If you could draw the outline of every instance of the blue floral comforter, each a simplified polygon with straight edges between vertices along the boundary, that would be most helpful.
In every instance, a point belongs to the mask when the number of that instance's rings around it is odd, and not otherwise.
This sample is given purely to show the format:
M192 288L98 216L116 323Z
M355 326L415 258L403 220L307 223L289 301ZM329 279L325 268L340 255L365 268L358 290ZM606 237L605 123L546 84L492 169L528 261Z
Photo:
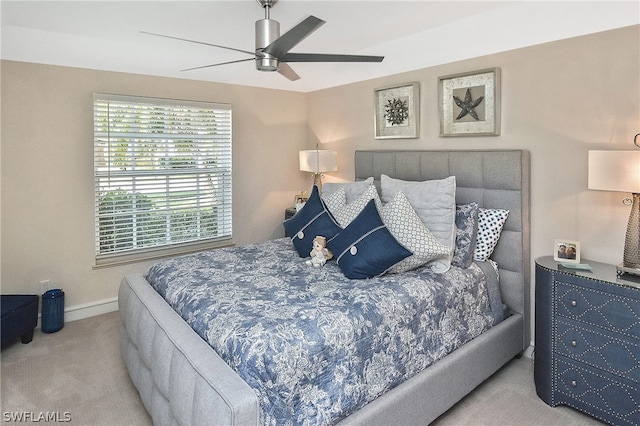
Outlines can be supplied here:
M261 406L264 424L332 424L409 378L491 327L493 322L483 271L474 263L469 269L451 268L446 274L434 274L426 268L367 280L348 280L333 260L320 268L308 267L295 251L289 239L279 239L247 246L221 249L162 261L151 267L146 276L148 281L189 324L257 393Z

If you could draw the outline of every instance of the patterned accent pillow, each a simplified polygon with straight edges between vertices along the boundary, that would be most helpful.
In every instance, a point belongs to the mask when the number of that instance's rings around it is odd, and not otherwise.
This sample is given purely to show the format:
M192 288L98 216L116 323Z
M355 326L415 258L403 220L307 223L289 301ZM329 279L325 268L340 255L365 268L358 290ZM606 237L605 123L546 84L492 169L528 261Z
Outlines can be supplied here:
M320 197L318 188L314 185L310 198L308 199L303 208L290 218L284 221L283 224L295 247L300 257L309 257L313 244L313 239L317 236L323 236L328 239L336 235L341 229L329 212Z
M329 194L323 193L321 197L330 213L347 203L346 202L346 196L344 188L339 188L338 190L333 192Z
M405 181L391 178L385 175L381 175L381 198L384 203L390 202L398 191L404 192L409 202L423 223L439 241L449 249L449 256L435 260L430 267L435 271L440 273L445 272L449 269L455 246L455 200L456 184L455 175L440 180L418 181Z
M356 200L350 203L345 203L339 206L335 205L329 209L331 213L341 227L344 228L349 225L364 208L370 200L374 200L380 212L382 205L380 198L374 185L370 185Z
M452 261L452 265L462 268L467 268L472 264L477 239L479 207L477 203L471 202L472 203L456 206L456 244Z
M448 248L441 243L424 225L410 204L405 194L400 191L395 196L392 201L383 206L381 213L382 220L396 240L414 254L404 259L392 267L388 272L395 273L405 272L421 266L437 258L447 256L449 252Z
M501 234L504 225L510 211L501 209L489 209L479 208L478 231L475 251L474 252L474 260L479 261L484 261L488 260L493 252Z
M334 183L328 182L323 185L323 196L329 195L338 190L342 188L345 192L346 198L346 203L351 203L357 199L366 191L369 186L373 185L374 181L374 177L370 177L365 180L356 182L338 183Z
M397 242L382 221L379 214L374 200L370 200L360 214L342 231L327 242L327 246L333 253L337 263L344 274L351 279L365 279L382 275L388 271L392 266L411 255L410 251Z

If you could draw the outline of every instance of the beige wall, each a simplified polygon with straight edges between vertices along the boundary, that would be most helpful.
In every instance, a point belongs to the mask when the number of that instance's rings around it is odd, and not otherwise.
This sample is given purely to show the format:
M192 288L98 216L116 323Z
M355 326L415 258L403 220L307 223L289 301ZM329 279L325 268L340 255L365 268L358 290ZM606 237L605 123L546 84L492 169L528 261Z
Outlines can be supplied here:
M281 224L284 207L290 204L294 193L309 184L305 175L297 171L297 151L320 142L323 148L339 150L339 172L332 173L326 180L352 180L354 149L437 149L528 148L532 156L532 257L549 254L554 238L581 240L584 257L609 262L620 262L629 208L621 204L622 194L587 190L587 150L592 149L632 149L633 134L640 132L640 26L636 26L492 55L403 74L305 94L237 86L2 61L1 144L1 291L39 293L39 280L46 279L65 289L67 306L82 306L115 299L120 278L127 273L145 271L149 262L94 270L91 93L100 92L224 102L234 105L234 235L238 245L284 235ZM437 77L491 67L502 68L502 135L497 137L438 138ZM420 82L421 137L408 140L374 140L373 135L373 89L413 81Z
M306 147L306 122L305 97L302 93L127 74L4 61L2 65L1 192L2 200L1 225L2 267L0 279L3 293L40 293L40 280L51 279L51 286L64 288L66 306L73 308L114 300L120 280L124 274L145 271L150 262L94 270L93 149L92 93L98 92L231 103L233 108L233 202L234 242L242 244L283 236L282 222L285 208L292 204L294 194L310 181L298 169L297 151Z
M335 180L353 179L353 154L356 149L447 149L522 148L531 151L532 167L532 228L531 249L533 258L550 254L555 238L561 238L581 241L583 257L618 264L622 259L624 236L630 210L620 202L627 194L587 190L587 152L591 149L634 149L633 136L640 131L640 25L626 28L530 47L311 93L307 97L308 122L311 140L316 138L340 152L340 171L334 174ZM502 127L500 136L443 138L439 136L437 77L493 67L502 68ZM375 140L373 136L373 92L375 88L415 81L420 83L420 139Z

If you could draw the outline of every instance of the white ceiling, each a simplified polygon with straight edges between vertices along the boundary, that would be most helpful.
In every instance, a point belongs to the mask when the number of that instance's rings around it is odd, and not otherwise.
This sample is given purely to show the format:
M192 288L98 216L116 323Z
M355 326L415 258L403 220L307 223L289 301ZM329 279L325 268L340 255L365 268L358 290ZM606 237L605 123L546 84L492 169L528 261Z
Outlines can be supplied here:
M257 71L251 61L193 71L179 71L185 68L247 58L244 54L223 49L145 35L140 30L254 51L254 21L264 18L264 11L255 0L163 1L11 1L1 0L1 59L219 82L306 92L566 38L633 25L640 24L640 1L570 1L560 2L526 1L392 1L344 1L280 0L271 11L271 18L280 22L282 34L311 14L328 22L290 51L294 52L381 55L386 57L382 63L296 63L290 64L302 79L292 82L277 73Z

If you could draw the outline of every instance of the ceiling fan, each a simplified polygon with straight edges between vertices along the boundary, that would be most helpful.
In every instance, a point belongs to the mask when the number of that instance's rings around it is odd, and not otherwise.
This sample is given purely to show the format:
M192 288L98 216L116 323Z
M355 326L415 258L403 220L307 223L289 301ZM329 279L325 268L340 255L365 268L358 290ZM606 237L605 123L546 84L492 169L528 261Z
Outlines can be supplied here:
M292 62L380 62L385 58L381 56L346 55L336 54L291 53L290 50L326 22L314 16L310 16L281 36L279 22L274 20L270 19L270 10L278 0L256 0L265 10L265 18L257 21L255 25L255 52L193 40L142 31L145 34L216 47L248 54L254 57L245 59L231 61L195 67L181 70L187 71L235 63L255 60L256 68L260 71L276 71L290 80L294 81L300 78L287 63Z

